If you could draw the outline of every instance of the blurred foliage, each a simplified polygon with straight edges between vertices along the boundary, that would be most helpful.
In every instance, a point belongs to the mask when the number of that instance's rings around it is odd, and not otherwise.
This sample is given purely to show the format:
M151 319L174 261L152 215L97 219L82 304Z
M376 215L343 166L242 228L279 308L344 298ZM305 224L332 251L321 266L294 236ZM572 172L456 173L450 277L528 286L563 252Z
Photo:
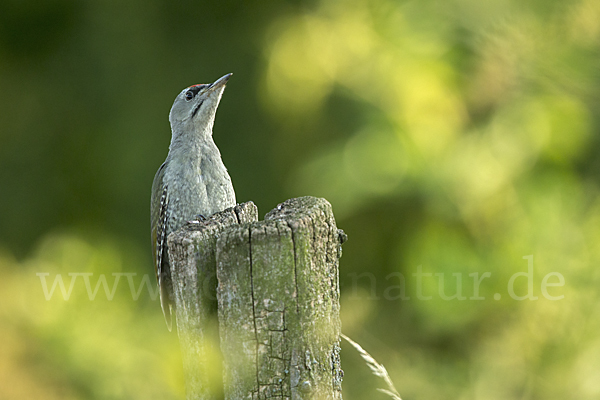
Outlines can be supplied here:
M46 302L38 273L48 273L49 284L57 274L92 273L92 289L102 273L111 287L114 273L152 274L149 238L149 192L154 173L166 155L170 136L167 114L175 95L184 87L234 72L216 118L215 138L234 182L239 201L253 200L264 213L286 198L304 195L324 196L332 203L339 226L349 234L341 264L343 330L386 366L404 399L596 399L600 397L600 311L598 263L600 259L600 156L600 3L596 0L446 0L340 0L236 2L148 1L0 0L0 209L0 273L0 399L183 399L183 381L176 337L165 330L159 305L145 292L134 302L124 277L110 302L101 288L93 302L79 283L67 302L57 294ZM385 398L357 354L347 346L342 355L345 399ZM514 301L506 292L511 275L527 270L526 255L534 255L534 300ZM563 274L566 285L547 289L562 300L548 301L539 289L544 275L553 272ZM446 295L456 293L453 274L461 273L464 301L441 299L436 274L444 273ZM472 273L492 273L479 287L483 300L474 300ZM423 278L423 293L433 299L418 300L415 276L419 268L433 276ZM407 301L397 297L400 272L405 279ZM522 295L527 289L522 277L515 290Z

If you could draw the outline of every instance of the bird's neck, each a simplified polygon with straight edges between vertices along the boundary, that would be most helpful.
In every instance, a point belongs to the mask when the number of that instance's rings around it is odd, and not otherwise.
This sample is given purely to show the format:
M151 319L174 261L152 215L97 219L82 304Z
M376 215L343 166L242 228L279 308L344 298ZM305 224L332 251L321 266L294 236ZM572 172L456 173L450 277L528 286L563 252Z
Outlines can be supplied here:
M215 145L212 136L212 129L213 123L208 124L192 126L172 126L172 138L169 150L168 159L174 159L192 162L201 158L202 151L203 147Z

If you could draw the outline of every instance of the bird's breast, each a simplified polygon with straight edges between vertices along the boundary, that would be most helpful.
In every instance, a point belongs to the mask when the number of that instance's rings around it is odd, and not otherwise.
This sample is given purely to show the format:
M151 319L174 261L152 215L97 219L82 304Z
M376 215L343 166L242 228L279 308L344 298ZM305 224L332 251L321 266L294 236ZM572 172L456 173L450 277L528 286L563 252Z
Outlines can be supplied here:
M231 180L220 158L216 161L212 156L189 160L172 160L165 172L165 179L168 186L169 198L168 212L169 216L168 228L170 232L179 228L187 221L194 219L196 215L201 214L208 217L215 213L235 205L235 196Z

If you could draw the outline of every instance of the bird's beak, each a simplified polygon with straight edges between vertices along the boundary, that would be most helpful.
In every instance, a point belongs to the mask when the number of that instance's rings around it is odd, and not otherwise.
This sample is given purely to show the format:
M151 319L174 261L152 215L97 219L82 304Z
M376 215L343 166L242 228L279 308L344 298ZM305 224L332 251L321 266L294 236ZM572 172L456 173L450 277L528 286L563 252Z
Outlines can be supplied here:
M223 76L213 83L209 88L210 91L213 91L226 85L227 82L232 75L232 73L230 73Z

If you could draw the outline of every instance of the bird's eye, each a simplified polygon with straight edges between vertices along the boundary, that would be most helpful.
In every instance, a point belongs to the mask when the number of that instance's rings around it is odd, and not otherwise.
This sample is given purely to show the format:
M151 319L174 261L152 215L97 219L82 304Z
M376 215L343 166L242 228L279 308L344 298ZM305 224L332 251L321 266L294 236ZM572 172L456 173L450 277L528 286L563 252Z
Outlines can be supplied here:
M187 101L189 101L194 98L194 93L191 91L187 91L185 95L186 102Z

